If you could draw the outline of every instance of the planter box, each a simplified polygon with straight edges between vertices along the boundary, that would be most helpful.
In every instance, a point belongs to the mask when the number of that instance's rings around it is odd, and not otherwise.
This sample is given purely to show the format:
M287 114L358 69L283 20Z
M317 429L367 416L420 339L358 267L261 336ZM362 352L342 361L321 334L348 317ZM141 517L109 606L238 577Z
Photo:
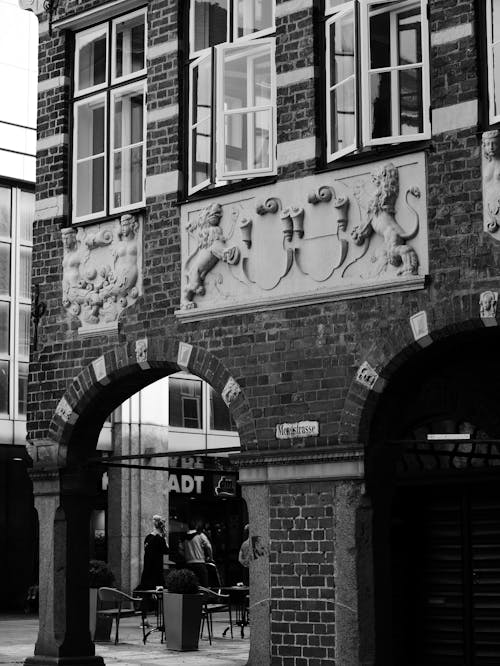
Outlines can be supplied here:
M165 591L163 593L163 607L166 642L168 649L181 651L198 650L198 644L201 621L202 604L203 596L200 594L178 594Z

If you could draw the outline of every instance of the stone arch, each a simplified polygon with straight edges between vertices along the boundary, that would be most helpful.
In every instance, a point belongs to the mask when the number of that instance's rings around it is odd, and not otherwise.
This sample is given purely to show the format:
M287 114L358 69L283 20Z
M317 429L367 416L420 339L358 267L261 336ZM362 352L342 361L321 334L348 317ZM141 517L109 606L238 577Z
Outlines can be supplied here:
M168 375L183 369L188 370L207 382L224 397L235 421L243 450L255 447L256 441L255 427L248 402L241 388L226 366L213 354L205 349L176 340L152 339L144 338L131 343L115 347L90 363L77 375L58 403L49 427L49 440L58 444L58 461L60 466L75 462L80 462L90 453L85 446L72 446L76 442L86 442L90 446L95 442L106 417L128 397L148 385Z
M340 421L339 440L344 443L353 442L367 446L369 441L371 423L387 385L399 370L409 361L418 355L425 348L435 343L448 340L467 332L486 330L485 325L480 318L475 317L450 324L430 328L428 333L422 341L416 341L412 335L410 325L404 326L400 323L388 331L384 331L383 339L374 342L365 354L352 379L345 401ZM375 373L373 386L369 387L357 380L357 373L365 361Z

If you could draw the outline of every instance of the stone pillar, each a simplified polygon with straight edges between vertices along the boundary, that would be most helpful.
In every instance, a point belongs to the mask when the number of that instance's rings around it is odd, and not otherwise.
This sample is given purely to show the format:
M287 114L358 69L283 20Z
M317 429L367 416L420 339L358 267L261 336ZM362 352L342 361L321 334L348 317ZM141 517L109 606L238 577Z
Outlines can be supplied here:
M89 590L88 586L89 532L91 478L82 471L71 473L61 469L37 469L36 464L32 474L36 509L39 517L40 537L39 615L40 621L38 638L35 647L34 656L26 659L25 665L80 665L104 666L103 658L95 656L95 648L89 633Z
M249 572L250 584L250 600L249 604L251 623L250 646L248 666L269 666L271 662L270 631L270 595L269 526L269 487L265 485L242 485L242 495L248 506L251 553Z

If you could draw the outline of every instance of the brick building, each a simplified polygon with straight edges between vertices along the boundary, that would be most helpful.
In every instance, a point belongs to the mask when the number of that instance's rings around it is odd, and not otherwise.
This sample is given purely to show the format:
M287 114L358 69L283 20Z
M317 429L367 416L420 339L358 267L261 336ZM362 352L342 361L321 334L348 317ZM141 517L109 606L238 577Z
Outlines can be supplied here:
M250 566L251 664L281 666L426 664L498 664L500 657L498 438L496 352L499 242L498 25L499 0L463 1L296 0L189 2L166 0L63 1L56 3L20 0L40 16L37 212L34 230L33 279L47 305L30 362L28 436L32 446L34 494L40 522L41 629L31 664L102 663L87 633L88 514L93 479L90 461L106 416L138 390L167 375L186 369L209 383L228 404L240 438L239 479L248 508L254 556Z

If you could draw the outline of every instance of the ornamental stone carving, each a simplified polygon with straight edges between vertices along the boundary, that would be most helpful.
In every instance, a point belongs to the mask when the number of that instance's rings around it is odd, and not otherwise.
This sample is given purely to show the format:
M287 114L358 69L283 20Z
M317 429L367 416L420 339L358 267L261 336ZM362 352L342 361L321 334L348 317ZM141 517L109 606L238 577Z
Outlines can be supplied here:
M481 293L479 302L480 306L480 316L482 319L486 319L490 318L494 319L496 315L498 299L498 292L486 291Z
M329 176L314 176L292 181L281 181L268 187L220 196L217 203L204 207L195 201L184 205L181 212L182 290L179 317L195 319L215 313L261 309L293 303L319 302L330 299L351 298L370 293L422 288L428 268L425 155L421 154L336 171Z
M124 309L135 303L141 293L142 285L142 220L126 213L119 219L88 227L70 228L62 229L62 235L64 252L63 261L63 305L69 315L80 318L80 333L100 331L116 327L119 317Z
M500 134L500 130L492 130L483 133L482 140L482 166L483 188L483 218L484 230L488 232L495 238L500 240Z
M234 378L230 377L227 381L221 395L226 405L229 407L231 403L232 403L241 392L241 388Z

